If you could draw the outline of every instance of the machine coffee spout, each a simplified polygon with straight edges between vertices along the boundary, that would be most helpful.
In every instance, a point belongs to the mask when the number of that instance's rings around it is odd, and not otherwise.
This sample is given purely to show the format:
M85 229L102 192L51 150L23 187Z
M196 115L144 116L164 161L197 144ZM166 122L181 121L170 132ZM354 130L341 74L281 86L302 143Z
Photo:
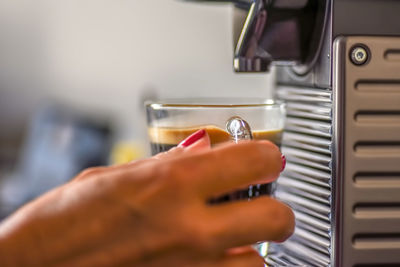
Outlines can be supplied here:
M247 13L244 20L239 22L235 21L234 25L242 25L235 29L234 36L237 36L236 45L234 56L234 70L237 72L267 72L272 64L283 65L311 65L318 54L327 12L327 1L315 0L242 0L223 1L199 0L189 0L187 1L206 2L230 2L234 4L237 12ZM239 20L244 18L240 16L235 16L235 20Z
M260 46L260 42L263 36L267 21L268 14L265 6L265 2L261 0L257 0L252 3L249 9L248 14L238 39L235 51L234 60L234 70L238 72L267 72L272 62L272 58L271 54Z

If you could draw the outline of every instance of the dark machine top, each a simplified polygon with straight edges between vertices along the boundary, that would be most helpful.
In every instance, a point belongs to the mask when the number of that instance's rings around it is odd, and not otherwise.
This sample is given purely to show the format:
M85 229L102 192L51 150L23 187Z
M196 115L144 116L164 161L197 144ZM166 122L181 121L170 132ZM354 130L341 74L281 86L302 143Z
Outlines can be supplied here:
M278 65L278 82L283 83L322 87L331 87L332 44L337 36L400 36L400 0L186 0L200 2L230 2L235 5L234 24L235 49L234 62L234 71L239 72L267 72L271 64Z

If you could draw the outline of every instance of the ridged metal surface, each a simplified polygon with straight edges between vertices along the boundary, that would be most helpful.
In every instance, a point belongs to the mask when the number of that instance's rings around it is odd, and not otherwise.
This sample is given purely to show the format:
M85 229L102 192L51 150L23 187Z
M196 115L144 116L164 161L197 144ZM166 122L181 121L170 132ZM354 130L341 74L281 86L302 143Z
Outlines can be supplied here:
M275 196L292 207L296 217L296 227L294 235L287 241L279 245L272 245L267 260L268 266L329 266L331 262L331 243L332 233L331 224L331 210L332 160L332 91L328 89L320 89L279 86L276 95L287 103L288 117L282 144L282 150L287 158L288 163L285 171L278 180Z
M341 105L345 111L341 117L343 124L343 129L339 131L344 142L341 148L343 152L343 157L338 178L342 186L341 207L341 226L338 245L341 249L337 266L400 266L400 111L400 59L395 56L400 50L400 37L352 37L340 38L335 42L334 53L335 76L337 81L334 90L338 93ZM368 63L362 66L354 65L348 56L352 49L361 44L369 48L370 58Z

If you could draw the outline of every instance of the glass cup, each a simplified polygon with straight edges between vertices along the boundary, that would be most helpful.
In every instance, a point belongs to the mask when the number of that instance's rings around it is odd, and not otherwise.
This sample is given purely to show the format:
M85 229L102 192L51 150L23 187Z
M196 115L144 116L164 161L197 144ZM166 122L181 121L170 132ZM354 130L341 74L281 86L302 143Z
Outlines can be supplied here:
M176 99L147 103L146 106L148 129L148 133L151 146L151 151L153 155L166 151L177 145L188 136L200 129L205 129L209 135L212 146L224 142L237 142L244 139L264 140L268 140L280 147L286 114L285 104L281 102L269 99L239 99L225 98L223 99L213 98L211 99ZM235 192L210 200L210 203L215 204L222 202L253 198L261 195L272 194L272 190L273 184L263 184L259 185L254 185L249 188L238 190ZM256 246L262 256L266 256L268 247L266 243L261 243Z

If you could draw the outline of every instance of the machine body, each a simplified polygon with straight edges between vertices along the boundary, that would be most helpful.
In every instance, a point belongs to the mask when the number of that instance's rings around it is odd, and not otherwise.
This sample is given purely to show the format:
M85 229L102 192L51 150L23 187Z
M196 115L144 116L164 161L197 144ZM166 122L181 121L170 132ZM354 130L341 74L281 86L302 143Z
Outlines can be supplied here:
M272 64L277 67L277 97L287 102L288 116L282 146L288 161L287 168L278 181L276 197L289 204L294 210L296 217L296 229L294 235L285 243L271 246L267 260L270 266L350 266L358 267L400 266L400 0L236 0L234 22L236 45L234 60L234 70L238 72L267 72Z

